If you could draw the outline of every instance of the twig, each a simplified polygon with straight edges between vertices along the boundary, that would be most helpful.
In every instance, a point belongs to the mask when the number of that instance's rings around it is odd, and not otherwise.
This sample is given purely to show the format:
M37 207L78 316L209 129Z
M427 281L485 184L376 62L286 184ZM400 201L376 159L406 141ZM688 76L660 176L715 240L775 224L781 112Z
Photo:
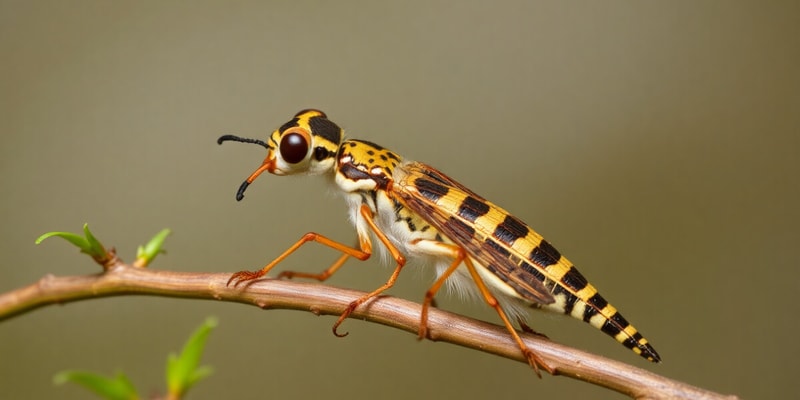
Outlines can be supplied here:
M365 293L325 285L282 280L261 280L243 288L226 287L230 274L185 273L144 269L118 264L103 273L94 275L59 277L48 275L31 285L0 295L0 321L49 305L101 297L136 294L203 299L210 299L251 304L266 309L287 309L306 310L318 315L339 315L349 303ZM725 396L665 378L645 370L561 345L532 335L521 333L523 340L550 366L555 368L558 374L602 386L639 399L735 399L735 396ZM430 340L452 343L526 363L518 347L503 327L436 309L431 309L428 322ZM382 296L355 311L351 316L414 333L418 332L421 305L405 300L386 296Z

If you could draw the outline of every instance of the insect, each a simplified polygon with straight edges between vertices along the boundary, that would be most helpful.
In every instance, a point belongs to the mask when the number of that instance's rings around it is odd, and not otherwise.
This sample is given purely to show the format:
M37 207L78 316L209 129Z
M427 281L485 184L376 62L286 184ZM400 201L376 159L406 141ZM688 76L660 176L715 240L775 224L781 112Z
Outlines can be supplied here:
M271 134L267 142L230 135L221 136L217 142L234 141L261 145L267 149L267 155L262 164L240 186L235 198L242 201L246 188L264 171L277 175L326 175L344 195L358 238L358 247L351 247L313 232L308 233L274 260L258 271L241 271L234 274L227 283L236 285L262 277L302 245L316 242L340 251L343 255L327 269L318 274L284 271L279 277L303 277L323 281L337 271L350 257L366 261L373 252L373 240L378 239L396 263L395 269L385 284L349 304L333 326L333 333L339 337L338 327L356 308L392 287L409 258L435 267L438 276L425 295L421 315L419 339L427 338L427 314L436 294L445 283L462 292L481 297L495 310L537 375L540 368L553 372L520 338L511 321L515 317L524 329L530 329L522 322L527 308L538 308L568 315L591 324L649 361L660 362L660 357L649 343L612 305L608 303L577 269L550 244L520 220L436 169L423 163L405 160L396 153L368 141L344 138L343 130L319 110L307 109L301 111Z

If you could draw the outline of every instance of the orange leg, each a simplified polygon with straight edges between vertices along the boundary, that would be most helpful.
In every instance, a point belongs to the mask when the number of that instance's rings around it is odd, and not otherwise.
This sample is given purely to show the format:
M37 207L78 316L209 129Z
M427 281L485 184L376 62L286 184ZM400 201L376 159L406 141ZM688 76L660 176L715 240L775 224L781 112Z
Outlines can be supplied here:
M436 293L439 291L446 280L464 260L465 256L461 248L453 248L460 254L454 255L454 260L444 273L435 281L425 294L421 314L421 321L418 333L418 340L421 340L427 337L427 328L428 312L430 307L434 302Z
M466 256L463 248L450 244L440 243L436 243L436 247L453 257L454 261L426 292L421 314L421 320L419 334L419 338L421 339L427 336L427 326L428 310L432 302L435 295L447 279L456 269L463 262L477 286L487 304L495 310L501 319L514 340L518 344L529 364L533 368L537 375L541 378L539 370L540 367L552 375L556 372L550 367L524 343L509 320L506 314L495 297L489 290L480 276L470 258Z
M233 283L236 288L240 283L254 280L264 276L274 267L304 244L310 242L317 242L344 253L342 257L331 267L320 275L327 273L329 275L336 271L344 262L347 258L351 256L361 260L365 260L369 258L371 254L371 248L368 241L362 241L362 250L353 248L327 238L319 234L313 232L309 232L274 260L260 270L254 271L240 271L233 274L226 285Z
M306 234L298 241L278 257L259 271L240 271L233 274L227 284L234 283L234 288L240 283L257 279L265 275L274 267L304 244L312 241L320 243L344 253L331 267L319 274L311 274L292 272L286 272L279 275L279 277L305 277L323 281L327 279L341 267L347 259L351 256L363 261L371 256L372 248L368 236L359 234L360 250L345 245L327 238L316 233L311 232ZM333 334L339 337L345 337L348 333L339 334L337 330L340 325L358 307L393 286L406 262L405 258L382 231L375 225L373 214L367 205L362 205L359 212L381 242L385 245L397 263L395 270L387 281L382 286L350 303L332 327Z
M300 272L290 271L283 271L278 274L277 278L280 279L284 278L288 279L292 279L297 277L301 278L314 279L318 281L322 282L326 280L336 272L345 262L350 256L350 254L344 253L335 263L325 270L317 274Z
M397 263L396 267L389 279L382 286L350 303L333 326L332 329L334 334L338 337L343 337L348 335L348 333L338 334L337 329L341 324L356 308L385 291L393 286L406 262L405 258L388 238L378 227L374 221L372 212L366 205L362 205L360 209L360 213L377 237L386 247Z

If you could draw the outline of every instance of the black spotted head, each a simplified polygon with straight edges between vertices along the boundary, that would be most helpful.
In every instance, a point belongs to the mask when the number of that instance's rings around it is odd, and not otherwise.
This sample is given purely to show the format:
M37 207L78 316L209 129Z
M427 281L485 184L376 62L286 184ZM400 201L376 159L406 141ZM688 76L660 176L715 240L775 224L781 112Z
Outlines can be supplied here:
M291 175L295 174L316 175L333 171L336 161L336 156L343 137L343 130L334 123L330 121L322 111L311 109L307 109L299 112L290 120L274 131L267 142L255 139L242 138L231 135L224 135L218 139L218 144L227 141L235 141L258 144L269 150L261 166L248 177L237 193L237 200L241 200L245 189L264 171L277 175Z
M268 171L276 175L307 174L315 175L324 173L332 170L335 163L335 158L344 133L340 127L328 119L326 115L321 111L313 109L307 109L299 112L291 119L273 132L270 138L269 143L274 150L274 168Z

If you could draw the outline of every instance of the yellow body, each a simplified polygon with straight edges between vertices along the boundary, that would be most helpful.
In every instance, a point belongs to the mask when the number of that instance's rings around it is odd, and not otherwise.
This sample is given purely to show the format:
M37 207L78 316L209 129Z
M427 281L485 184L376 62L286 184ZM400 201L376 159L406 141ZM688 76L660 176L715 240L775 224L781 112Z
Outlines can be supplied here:
M439 278L426 296L426 307L441 284L445 281L462 292L482 294L491 306L495 298L500 302L494 306L535 368L541 362L527 350L510 325L505 314L524 319L526 306L566 314L584 321L601 330L649 361L658 362L660 357L641 334L611 305L597 291L565 257L526 224L434 168L422 163L406 161L395 153L371 142L344 138L342 130L319 110L302 110L291 120L272 133L267 143L256 140L227 136L219 139L257 143L269 149L263 165L246 180L236 197L241 200L245 188L264 170L277 175L306 174L324 174L332 178L343 194L350 210L350 218L358 233L360 249L352 249L319 236L302 240L258 273L242 271L230 279L240 281L261 276L306 241L314 240L343 251L346 255L327 271L326 277L335 270L350 256L366 259L372 253L372 241L377 238L399 264L387 284L352 305L352 309L391 286L407 258L435 265ZM425 308L423 312L422 336L427 312ZM347 316L347 311L333 329Z

